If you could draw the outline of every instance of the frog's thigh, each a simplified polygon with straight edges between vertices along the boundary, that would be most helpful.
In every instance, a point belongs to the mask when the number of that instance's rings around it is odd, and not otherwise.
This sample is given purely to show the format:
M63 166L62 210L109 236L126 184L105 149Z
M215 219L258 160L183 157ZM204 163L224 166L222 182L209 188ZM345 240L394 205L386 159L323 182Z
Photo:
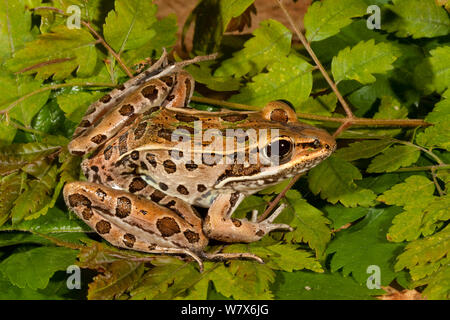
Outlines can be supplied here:
M269 218L261 222L249 221L246 219L237 219L231 218L234 211L244 198L244 195L237 193L232 193L222 194L216 198L209 210L203 226L204 232L208 238L215 239L220 241L232 243L237 242L245 242L247 243L256 241L260 239L266 234L274 230L292 230L288 225L272 223L273 219Z
M200 226L191 225L170 209L162 207L147 199L122 191L113 189L99 184L87 182L73 182L66 185L64 189L64 197L67 204L76 214L105 239L112 244L119 247L152 253L162 253L187 254L197 258L192 252L200 252L207 244L207 239L204 235Z

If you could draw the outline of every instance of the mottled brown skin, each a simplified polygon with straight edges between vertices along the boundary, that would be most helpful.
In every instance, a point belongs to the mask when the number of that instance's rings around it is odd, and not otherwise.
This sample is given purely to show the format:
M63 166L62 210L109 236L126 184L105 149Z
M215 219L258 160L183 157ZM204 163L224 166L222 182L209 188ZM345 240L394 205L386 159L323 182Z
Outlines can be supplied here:
M299 122L291 108L282 102L271 102L260 112L241 112L226 110L218 112L204 112L191 109L188 104L194 88L194 81L188 73L178 68L168 66L164 57L149 69L103 97L89 108L69 146L70 153L89 156L82 162L82 169L89 182L71 182L64 187L64 195L67 205L104 238L115 246L146 252L190 256L200 263L204 259L218 260L244 258L262 261L259 257L246 253L239 254L205 253L204 249L210 238L230 243L256 241L272 230L292 230L286 225L273 223L281 208L264 221L258 222L254 213L252 220L232 218L232 214L244 197L296 174L310 169L332 153L336 145L334 139L324 131ZM262 145L250 142L236 147L248 161L253 153L258 155L256 162L246 165L237 163L236 149L229 152L217 148L223 141L211 138L203 140L201 146L194 144L194 134L207 133L210 128L226 134L226 129L241 129L245 132L252 128L257 133L267 129L277 129L279 134L275 136L269 135ZM261 155L269 152L273 142L281 140L290 144L289 152L280 156L278 166L263 161ZM191 205L209 207L207 215L203 220ZM189 137L190 141L172 140L173 132L182 132L181 137ZM211 157L231 158L232 162L211 163ZM234 141L234 137L227 137L225 141ZM213 153L207 151L220 150ZM201 128L196 125L201 122Z

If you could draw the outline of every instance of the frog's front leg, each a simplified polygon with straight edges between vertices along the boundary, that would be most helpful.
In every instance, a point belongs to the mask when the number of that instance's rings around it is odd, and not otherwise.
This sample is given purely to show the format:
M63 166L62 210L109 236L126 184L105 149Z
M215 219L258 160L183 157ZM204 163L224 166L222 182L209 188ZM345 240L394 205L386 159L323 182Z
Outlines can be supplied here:
M232 193L222 194L217 197L209 209L208 214L203 225L203 230L207 237L213 239L229 243L240 242L250 243L258 240L271 231L278 230L293 230L289 225L283 224L274 224L273 222L275 219L284 208L284 206L280 206L273 214L266 219L260 222L255 221L257 217L254 213L251 221L244 219L236 219L231 217L234 211L244 198L243 194L236 192Z
M196 260L202 269L202 262L199 256L208 242L202 231L201 220L197 219L188 219L167 208L161 206L148 199L123 191L113 189L96 183L86 182L73 182L66 185L64 189L64 197L68 207L106 240L116 246L128 249L151 253L183 255L189 256ZM187 211L184 215L190 214Z

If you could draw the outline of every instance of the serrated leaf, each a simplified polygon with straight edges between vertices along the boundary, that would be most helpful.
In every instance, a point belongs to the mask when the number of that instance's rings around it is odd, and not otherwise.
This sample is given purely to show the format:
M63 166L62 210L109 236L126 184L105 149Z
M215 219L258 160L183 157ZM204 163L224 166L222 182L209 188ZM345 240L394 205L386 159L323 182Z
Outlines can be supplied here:
M414 80L417 88L424 91L426 93L430 93L434 91L441 93L447 88L450 88L450 46L441 46L443 47L438 47L430 51L431 56L423 60L414 70Z
M280 23L274 20L270 19L260 23L260 27L253 32L253 37L245 43L244 48L233 55L233 57L224 61L220 67L215 71L214 76L222 77L234 75L236 77L240 77L248 73L252 75L259 73L265 67L269 64L275 62L289 54L291 46L291 41L292 35L290 31Z
M449 254L450 248L450 226L447 225L444 229L433 235L428 237L410 242L403 253L399 255L395 266L395 270L398 271L406 268L410 269L413 280L418 280L426 275L422 273L415 273L415 269L420 269L429 264L440 264L440 260Z
M20 194L24 186L23 185L25 181L25 175L17 173L14 173L0 178L0 226L2 225L9 219L11 211L15 201Z
M204 62L198 66L194 65L190 65L185 68L194 78L196 82L204 84L209 88L216 91L234 91L239 89L240 85L240 81L236 78L227 76L223 77L213 76L210 68L208 67L214 62Z
M288 214L284 213L275 221L290 224L294 229L294 231L286 233L284 237L287 241L299 243L300 242L307 243L311 248L315 250L317 258L321 256L325 249L326 245L329 241L331 237L331 232L328 225L330 221L324 217L322 212L311 205L307 201L303 199L298 191L294 190L289 190L286 194L286 199L290 207L286 210Z
M314 194L320 194L321 198L325 199L334 204L339 202L348 207L354 207L358 205L365 206L370 206L373 202L376 196L371 190L359 188L353 181L362 179L362 175L357 168L348 162L337 157L331 156L309 172L308 177L308 181L309 187Z
M38 90L41 89L42 81L33 79L31 76L18 75L14 75L0 67L1 72L0 75L0 82L2 85L2 94L0 98L0 109L5 109L10 107L10 105L26 95ZM10 117L17 120L25 125L30 125L32 119L42 106L44 106L48 99L50 91L45 91L31 96L16 104L9 112Z
M335 110L337 102L337 96L333 93L328 94L320 96L314 98L310 96L307 100L303 102L299 105L294 106L296 111L304 113L317 114L319 115L330 116L331 114Z
M375 299L371 296L383 294L384 290L370 290L364 285L360 285L350 277L344 277L338 273L324 273L322 274L298 271L290 273L286 272L281 272L281 280L274 291L276 298L284 300L368 300Z
M437 271L426 278L416 282L414 286L420 286L427 285L422 294L426 299L431 300L450 300L450 268L448 263L441 266Z
M14 57L5 64L7 68L13 72L23 74L31 74L36 73L36 78L44 80L52 76L56 80L68 78L74 70L79 77L86 77L91 75L95 68L97 61L96 41L89 32L84 29L69 29L65 26L58 26L49 33L41 34L37 40L26 43L26 47L15 53Z
M104 273L96 276L93 281L89 283L89 288L87 298L90 300L108 300L119 297L126 291L133 287L141 277L144 271L144 264L140 262L128 261L124 260L120 260L112 263L108 266Z
M394 216L400 211L399 208L393 207L385 209L372 209L363 220L349 229L343 230L336 234L336 238L330 243L327 249L328 254L334 253L331 260L331 271L334 272L341 269L344 275L351 274L361 284L366 283L369 276L367 272L367 268L372 265L378 266L381 271L381 284L387 286L397 275L394 271L392 261L396 254L403 245L401 244L391 243L386 240L386 233Z
M337 56L333 58L332 65L332 71L335 81L339 82L343 80L355 80L363 84L367 84L377 81L373 74L383 74L394 68L392 64L399 57L399 53L394 46L388 43L381 43L375 44L375 40L369 40L365 42L363 40L355 46L351 48L348 47L340 52Z
M115 0L115 11L110 11L105 21L104 30L105 39L112 48L117 52L121 52L132 49L136 49L142 46L157 34L152 28L152 26L156 21L156 16L155 16L157 9L156 5L149 1L129 0Z
M338 33L341 28L343 28L351 23L353 18L362 16L366 14L367 6L362 0L343 0L339 1L327 0L315 2L309 7L304 19L304 23L306 30L306 37L310 42L323 40Z
M60 148L57 146L44 143L34 142L36 143L20 144L16 144L9 146L4 147L0 147L0 174L4 174L6 173L15 171L23 167L28 164L35 162L42 159L47 156L57 151Z
M15 286L0 272L0 300L44 300L51 299L53 300L57 298L54 296L47 296L47 295L29 288L28 287L22 288Z
M46 287L50 278L56 271L65 270L67 266L75 263L77 252L74 250L62 247L38 247L22 252L14 253L0 263L0 270L6 278L19 288L26 288L37 289Z
M434 183L425 177L416 175L409 177L402 183L396 185L389 190L385 192L376 199L389 205L406 206L412 205L418 203L428 202L432 200L432 196L434 192L435 188Z
M379 139L381 140L366 140L349 144L348 147L338 149L335 153L336 156L347 161L354 161L354 160L371 158L382 152L394 142L387 140Z
M299 104L307 99L312 89L312 66L292 52L288 57L282 57L277 61L267 67L268 73L261 73L251 79L253 80L245 87L241 89L240 93L232 97L229 101L263 107L267 103L271 101L283 99L288 101L295 105Z
M420 156L420 150L414 147L401 145L402 146L393 146L386 150L380 155L379 155L372 160L367 170L367 172L371 173L390 172L394 171L402 167L406 167L416 163Z
M2 1L0 4L0 66L4 61L4 59L8 59L17 51L21 49L26 42L31 40L35 37L31 31L31 12L25 9L27 1L23 0L14 0L12 1Z
M347 208L341 205L336 205L332 206L328 205L324 207L324 210L327 214L327 218L332 221L331 226L332 229L336 230L363 217L373 210L372 208L357 207L353 208Z
M393 0L394 5L386 5L385 8L389 9L390 12L386 13L382 28L390 32L395 32L396 36L401 37L407 37L411 36L415 39L424 37L429 38L447 35L450 31L450 20L447 13L443 8L438 6L434 0Z

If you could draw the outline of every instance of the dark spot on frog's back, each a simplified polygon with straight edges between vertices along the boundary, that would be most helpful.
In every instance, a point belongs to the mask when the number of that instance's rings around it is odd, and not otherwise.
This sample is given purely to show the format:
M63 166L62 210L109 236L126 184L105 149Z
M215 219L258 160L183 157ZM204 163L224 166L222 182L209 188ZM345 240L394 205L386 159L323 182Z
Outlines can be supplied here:
M232 114L230 115L223 116L219 117L224 121L231 122L236 122L244 120L249 116L246 114Z
M107 146L109 147L106 147L103 153L104 153L104 156L105 160L109 160L111 158L112 154L113 151L112 146Z
M200 119L197 117L185 114L176 114L175 117L178 121L183 122L192 122L197 121Z
M164 76L159 79L164 82L168 87L171 87L173 85L174 81L173 77L171 76Z
M147 122L141 122L134 131L134 136L135 140L137 140L141 139L145 132L147 126Z
M79 194L72 194L68 196L69 202L69 203L71 207L77 207L81 205L82 206L90 207L91 206L91 202L86 196Z
M158 136L166 140L171 141L172 137L172 130L165 128L163 128L158 131Z
M201 184L197 185L197 191L199 192L203 192L207 189L205 185Z
M130 155L131 157L131 159L136 160L140 159L139 158L139 151L135 151L137 150L133 151L132 151Z
M107 138L107 136L102 134L99 134L91 138L91 141L97 144L100 144L104 142Z
M155 191L150 195L150 199L156 203L157 203L163 199L166 195L162 192L159 190L155 189Z
M199 241L199 234L190 230L186 230L184 233L184 235L190 244L191 243L195 243Z
M97 222L95 228L99 234L105 234L109 233L111 229L111 223L105 220L100 220L102 221Z
M156 224L158 229L163 237L169 237L180 232L180 228L179 226L173 218L169 217L163 217L165 218L158 219Z
M155 168L157 165L156 156L154 154L148 153L146 155L146 159L153 168Z
M127 141L128 136L128 132L126 132L126 133L120 136L119 139L119 154L121 155L125 154L128 150Z
M107 194L106 193L106 192L99 188L98 188L95 193L98 198L102 201L104 201L105 198Z
M111 96L108 94L104 96L99 100L103 103L107 103L111 100Z
M130 116L134 114L134 107L130 104L125 104L119 109L119 113L123 116Z
M80 124L78 125L81 127L85 128L91 126L91 122L88 120L82 120Z
M123 238L124 245L130 248L133 248L134 244L136 240L136 237L133 235L129 233L126 233Z
M117 200L116 212L116 216L120 218L124 218L128 216L131 212L131 208L132 204L131 205L131 200L125 197L119 197Z
M187 195L189 194L189 192L185 186L183 185L179 185L177 188L177 190L180 194Z
M168 174L172 174L172 173L176 172L176 164L171 160L165 160L163 163L164 168L165 170Z
M168 186L165 184L161 182L159 184L160 189L164 191L167 191L168 190Z
M129 186L129 191L132 193L134 193L143 189L147 186L147 184L143 179L139 177L135 177L132 181Z
M276 109L272 111L270 115L270 119L273 121L285 123L287 123L289 119L288 115L285 110L281 109Z
M153 102L157 97L158 95L158 91L155 85L150 85L143 88L141 92L143 96Z

